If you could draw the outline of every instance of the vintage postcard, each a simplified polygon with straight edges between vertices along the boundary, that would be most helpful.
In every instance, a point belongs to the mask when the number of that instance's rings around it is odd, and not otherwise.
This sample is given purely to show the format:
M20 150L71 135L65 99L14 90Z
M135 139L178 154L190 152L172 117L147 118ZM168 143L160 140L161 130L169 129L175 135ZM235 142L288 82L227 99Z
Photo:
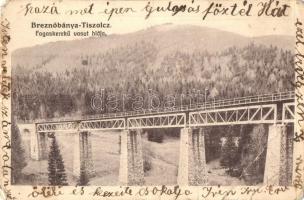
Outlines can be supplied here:
M304 2L300 0L138 0L84 1L80 0L58 1L11 0L3 6L1 15L1 58L0 199L9 200L45 199L68 200L108 199L153 200L302 200L304 195Z

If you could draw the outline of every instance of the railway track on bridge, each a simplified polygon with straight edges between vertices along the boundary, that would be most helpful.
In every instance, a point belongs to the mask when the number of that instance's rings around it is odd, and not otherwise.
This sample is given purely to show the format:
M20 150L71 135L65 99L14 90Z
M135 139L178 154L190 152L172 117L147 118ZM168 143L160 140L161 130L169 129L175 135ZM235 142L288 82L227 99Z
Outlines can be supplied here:
M79 130L88 131L93 130L126 129L159 128L182 127L190 127L239 124L275 123L279 122L286 123L293 123L295 109L294 104L295 95L294 91L243 97L239 98L208 101L201 104L195 104L184 106L166 108L150 109L144 109L136 111L123 112L95 115L79 118L62 118L39 120L35 122L38 132L67 131L75 131ZM278 116L278 109L280 112Z
M143 109L135 111L118 112L112 113L92 115L88 116L84 116L80 118L66 117L57 118L53 119L39 119L35 121L37 123L65 121L86 120L103 119L131 117L137 116L148 115L156 115L168 113L187 112L201 110L208 110L238 106L249 105L270 103L273 102L294 101L295 97L295 91L289 91L287 92L273 93L269 94L265 94L253 96L249 96L229 99L217 100L208 101L205 103L196 104L180 106L176 106L164 108L152 109Z

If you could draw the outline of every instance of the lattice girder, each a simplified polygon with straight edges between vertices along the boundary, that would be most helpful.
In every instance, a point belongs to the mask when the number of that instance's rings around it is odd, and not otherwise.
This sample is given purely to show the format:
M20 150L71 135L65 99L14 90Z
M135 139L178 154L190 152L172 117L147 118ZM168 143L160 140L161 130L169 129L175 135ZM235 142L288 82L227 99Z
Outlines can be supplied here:
M220 109L208 110L193 112L189 112L189 127L196 126L211 126L220 125L241 124L245 124L268 123L275 123L277 118L277 108L275 104L268 105L258 105L242 107L228 108Z
M37 123L37 132L68 132L83 131L106 130L140 129L145 128L154 128L185 127L189 124L189 127L225 125L244 124L252 124L265 123L270 124L280 122L277 118L277 104L268 104L266 105L256 105L215 109L205 110L190 112L188 120L186 117L187 114L183 112L179 113L173 113L132 117L124 118L96 119L79 121L51 122ZM283 103L282 123L293 123L295 115L295 105L292 101L291 103ZM187 125L187 119L189 123Z
M44 132L66 132L77 131L79 127L79 123L77 122L51 122L49 123L45 123L37 124L37 132L43 133Z
M125 119L123 118L116 118L114 119L96 120L92 120L84 121L80 122L80 130L82 131L99 130L110 130L121 129L125 129Z
M295 118L295 103L293 102L289 102L291 103L284 103L283 105L282 122L285 123L293 123Z
M127 119L128 128L131 129L151 128L156 128L175 127L185 127L186 125L186 114L184 113L178 113L174 114L154 115L150 116L132 117Z

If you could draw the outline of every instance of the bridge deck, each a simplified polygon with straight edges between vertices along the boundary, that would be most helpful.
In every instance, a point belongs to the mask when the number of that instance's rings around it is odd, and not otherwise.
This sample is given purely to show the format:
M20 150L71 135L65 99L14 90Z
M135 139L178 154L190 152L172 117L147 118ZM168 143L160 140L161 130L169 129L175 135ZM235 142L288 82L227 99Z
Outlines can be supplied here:
M295 97L295 91L287 91L289 92L274 93L270 94L266 94L254 96L249 96L237 98L229 99L218 100L208 101L205 103L188 105L175 107L166 107L155 109L142 109L137 111L133 111L112 113L94 115L88 116L84 116L80 118L70 117L65 117L53 119L46 119L36 120L36 123L41 123L64 122L71 122L87 120L115 119L116 118L126 118L140 116L156 115L165 114L187 112L201 111L208 110L213 110L225 108L244 106L251 105L266 104L280 102L290 102L294 101Z

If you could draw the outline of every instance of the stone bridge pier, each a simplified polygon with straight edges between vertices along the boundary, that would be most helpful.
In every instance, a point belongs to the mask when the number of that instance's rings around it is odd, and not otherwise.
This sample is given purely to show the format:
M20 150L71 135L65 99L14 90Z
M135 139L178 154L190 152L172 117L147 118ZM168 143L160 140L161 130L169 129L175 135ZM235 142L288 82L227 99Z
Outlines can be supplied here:
M38 142L39 156L39 160L43 160L48 159L48 154L50 147L49 139L48 139L50 134L51 134L53 133L48 133L44 132L46 133L38 133Z
M144 183L144 175L143 160L142 143L141 134L142 130L125 130L121 132L121 141L120 146L121 144L120 159L119 180L120 184L125 185L143 185Z
M48 158L49 146L50 144L49 139L49 135L54 133L50 132L36 133L35 127L34 129L30 131L30 144L31 158L34 160L44 160Z
M41 155L40 148L39 149L38 134L36 132L36 128L35 124L17 124L21 134L21 137L23 137L23 135L29 134L30 138L30 155L31 159L35 160L39 160L39 155Z
M208 180L207 179L207 173L205 153L205 146L204 131L201 127L200 129L182 128L180 136L180 150L179 165L177 183L180 185L189 185L194 186L203 185L207 185Z
M39 156L41 157L41 150L39 147L39 145L42 145L39 142L38 135L36 132L36 128L35 124L17 124L21 134L21 136L28 134L29 134L30 138L30 155L31 159L35 160L39 160L40 159ZM41 138L40 136L39 138Z
M79 177L82 170L84 170L87 175L89 176L93 176L95 175L95 171L93 162L92 158L92 154L91 133L86 131L82 132L77 132L74 136L74 149L73 154L74 152L73 161L73 175L77 177Z
M291 185L292 165L292 153L293 149L292 142L292 134L288 134L286 125L275 124L269 126L268 138L267 145L267 150L265 167L264 178L264 184L271 185Z

